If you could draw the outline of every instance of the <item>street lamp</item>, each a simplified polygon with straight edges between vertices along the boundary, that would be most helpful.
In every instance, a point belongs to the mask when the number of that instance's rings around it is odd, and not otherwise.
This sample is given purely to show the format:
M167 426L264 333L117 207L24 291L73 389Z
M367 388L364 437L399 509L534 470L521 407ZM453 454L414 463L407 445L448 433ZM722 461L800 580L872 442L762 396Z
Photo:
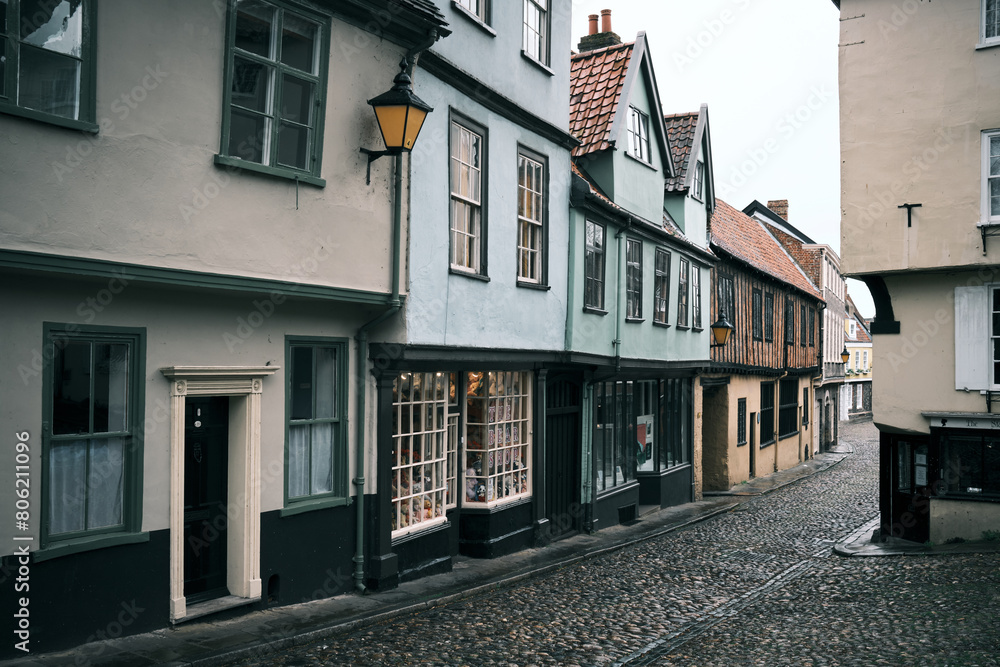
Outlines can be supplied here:
M370 184L370 170L372 162L385 155L396 155L411 151L428 113L434 109L413 93L410 78L406 71L408 64L405 56L399 63L400 71L394 79L394 85L390 90L367 101L373 107L386 150L375 151L364 148L359 149L368 156L366 184Z
M841 354L842 363L847 364L851 356L845 346Z
M734 327L726 318L725 311L720 311L720 316L718 320L710 326L715 343L710 345L712 348L725 346L734 328Z

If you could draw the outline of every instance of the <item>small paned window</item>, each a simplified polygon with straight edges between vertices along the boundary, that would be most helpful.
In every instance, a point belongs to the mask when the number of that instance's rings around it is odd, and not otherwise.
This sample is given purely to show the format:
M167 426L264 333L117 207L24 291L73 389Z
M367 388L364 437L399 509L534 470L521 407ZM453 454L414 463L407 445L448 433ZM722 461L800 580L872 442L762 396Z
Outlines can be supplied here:
M540 159L534 159L524 154L518 154L518 280L539 285L544 283L545 225L545 181L544 162Z
M800 346L805 347L807 346L808 331L807 310L805 305L800 305Z
M746 398L739 398L737 406L737 446L747 445L747 415Z
M524 0L523 50L526 55L544 64L548 64L548 15L547 8L548 0Z
M815 344L815 338L816 312L814 308L810 307L809 312L809 346L814 348Z
M982 190L983 194L982 215L982 222L1000 223L1000 131L983 132L982 149L983 153L982 162ZM997 43L1000 43L1000 38L997 38Z
M43 459L42 464L43 544L101 534L139 531L139 524L134 499L141 497L143 406L140 399L144 379L143 330L106 330L80 331L79 327L46 327L45 419L52 427L43 431Z
M692 189L693 191L693 196L700 201L703 199L704 193L703 195L705 172L705 165L703 161L699 160L696 163L694 172Z
M649 127L649 120L648 116L634 107L630 107L629 110L627 130L628 140L628 146L627 150L630 155L644 162L651 163L651 158L648 127Z
M490 0L454 0L455 4L463 8L478 19L483 23L488 25L490 21L489 10Z
M468 372L466 397L467 433L465 452L465 505L491 505L514 501L530 495L530 468L532 452L531 390L532 376L530 372L491 372Z
M760 442L761 446L770 444L775 441L774 418L775 382L763 382L760 386Z
M947 485L947 494L971 497L1000 497L1000 440L990 435L969 435L943 435L942 439L944 480Z
M654 323L667 324L669 300L669 280L671 253L661 248L657 248L655 254L654 297Z
M448 401L446 417L447 421L446 485L445 507L449 508L457 506L459 495L460 483L458 466L460 445L459 424L460 406L458 401L459 397L458 374L453 372L448 374Z
M691 268L692 298L692 317L693 327L697 329L702 329L701 295L701 278L700 267L694 264Z
M773 342L774 320L774 294L767 292L764 295L764 340L767 342Z
M288 377L287 496L289 503L320 498L342 498L347 496L347 449L344 413L346 402L345 378L346 366L346 349L344 343L330 343L290 341L288 353Z
M484 241L483 222L483 162L484 134L452 120L450 138L451 239L450 246L450 264L453 269L485 275L482 251Z
M1000 43L1000 0L982 0L981 29L981 40L983 44L987 44Z
M791 297L786 297L785 308L785 345L794 345L795 341L795 305Z
M585 307L600 310L604 309L605 242L605 230L604 226L587 219L585 235L585 279L584 302Z
M626 318L631 319L642 319L642 244L639 240L628 239L626 253Z
M863 362L862 366L863 370L867 371L868 369L868 351L863 351Z
M802 405L802 411L803 415L802 422L804 426L809 425L809 392L808 388L803 388Z
M779 381L779 438L785 438L798 432L797 416L798 406L797 400L798 398L798 380L794 378Z
M79 129L96 130L94 79L96 4L95 0L1 0L0 5L0 111Z
M752 293L752 335L754 340L763 340L762 300L762 291L758 288L753 288Z
M728 321L738 328L739 324L737 321L735 309L735 302L734 281L733 276L725 274L719 274L717 281L717 305L720 318L723 313L728 319Z
M221 153L225 163L289 177L309 176L318 179L320 174L322 139L322 121L325 115L326 64L328 60L329 19L296 6L260 0L237 0L230 6L230 39L227 58L227 90Z
M681 258L679 264L677 326L684 327L689 325L689 286L690 264L687 259Z

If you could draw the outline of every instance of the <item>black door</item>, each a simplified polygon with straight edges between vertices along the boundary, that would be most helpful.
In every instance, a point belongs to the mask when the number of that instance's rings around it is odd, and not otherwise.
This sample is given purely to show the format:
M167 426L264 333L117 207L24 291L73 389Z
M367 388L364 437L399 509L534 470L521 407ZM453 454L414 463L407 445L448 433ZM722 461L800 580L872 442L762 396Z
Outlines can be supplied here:
M186 399L184 493L184 594L190 604L229 595L226 585L228 438L228 424L229 410L227 397L193 397Z
M931 493L929 454L929 442L925 439L914 437L904 439L890 436L891 443L888 480L891 487L882 491L889 493L891 523L884 525L883 530L888 529L884 534L916 542L926 542L929 538L929 500Z
M757 425L757 413L751 413L749 422L750 426L748 454L749 456L749 469L748 478L751 479L755 478L755 464L756 466L755 454L758 445L756 441Z
M581 387L577 378L555 377L546 384L546 504L552 539L558 539L575 533L579 530L581 516L579 500L581 452L580 421L581 415Z

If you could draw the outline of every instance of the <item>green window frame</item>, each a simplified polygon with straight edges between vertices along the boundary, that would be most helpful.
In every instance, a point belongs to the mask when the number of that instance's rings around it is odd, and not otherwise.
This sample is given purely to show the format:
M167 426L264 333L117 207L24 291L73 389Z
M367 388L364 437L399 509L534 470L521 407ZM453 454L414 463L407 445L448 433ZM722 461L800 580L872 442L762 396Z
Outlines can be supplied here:
M96 77L95 52L96 0L53 0L46 2L35 0L0 0L0 112L79 130L97 133L95 81Z
M149 539L141 532L145 363L145 328L84 327L74 324L44 323L41 526L41 557L45 557Z
M279 0L229 0L227 22L224 100L220 151L214 159L217 164L240 168L321 186L327 184L320 176L321 168L329 50L330 18L307 7Z
M347 503L349 497L348 482L347 400L348 396L348 341L341 338L309 338L288 336L286 340L286 362L285 507L284 514Z

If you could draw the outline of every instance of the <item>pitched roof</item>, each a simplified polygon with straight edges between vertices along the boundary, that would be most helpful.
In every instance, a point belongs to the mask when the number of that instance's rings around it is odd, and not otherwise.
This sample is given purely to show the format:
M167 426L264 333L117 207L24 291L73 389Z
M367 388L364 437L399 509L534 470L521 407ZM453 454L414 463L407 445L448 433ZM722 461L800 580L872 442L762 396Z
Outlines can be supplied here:
M582 144L573 149L573 156L577 157L606 149L612 146L614 139L611 135L611 129L635 43L627 43L573 55L571 61L570 108L570 131Z
M711 219L711 241L713 248L717 248L734 258L758 270L794 287L810 296L823 300L820 292L786 251L761 222L736 209L720 199L716 199L716 207Z
M666 178L666 190L671 192L684 190L688 167L688 162L692 149L699 117L699 112L668 115L664 117L670 146L676 170L675 176Z

